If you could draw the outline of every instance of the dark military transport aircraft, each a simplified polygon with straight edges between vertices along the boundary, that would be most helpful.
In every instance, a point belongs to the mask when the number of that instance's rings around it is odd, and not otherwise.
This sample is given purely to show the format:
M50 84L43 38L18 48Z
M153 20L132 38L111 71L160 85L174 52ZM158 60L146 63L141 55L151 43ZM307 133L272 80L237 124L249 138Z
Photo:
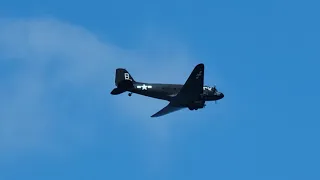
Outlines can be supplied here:
M197 110L206 106L205 103L207 101L214 101L222 99L224 96L224 94L218 91L216 87L204 86L204 64L198 64L194 69L184 85L178 84L169 84L151 83L147 83L139 82L135 81L126 69L120 68L116 69L115 85L118 86L112 90L111 95L117 95L128 91L130 97L134 93L158 99L169 101L169 104L158 112L150 117L157 117L165 115L179 110L184 108L188 108L191 110Z

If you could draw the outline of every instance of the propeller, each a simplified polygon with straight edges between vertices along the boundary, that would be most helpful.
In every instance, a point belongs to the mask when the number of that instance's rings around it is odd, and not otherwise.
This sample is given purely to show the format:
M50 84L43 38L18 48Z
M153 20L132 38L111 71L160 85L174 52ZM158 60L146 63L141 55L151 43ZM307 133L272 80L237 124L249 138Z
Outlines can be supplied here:
M217 91L216 84L214 84L214 92L216 92ZM217 101L215 101L215 104L217 104Z
M213 88L214 92L217 91L216 87L216 83Z

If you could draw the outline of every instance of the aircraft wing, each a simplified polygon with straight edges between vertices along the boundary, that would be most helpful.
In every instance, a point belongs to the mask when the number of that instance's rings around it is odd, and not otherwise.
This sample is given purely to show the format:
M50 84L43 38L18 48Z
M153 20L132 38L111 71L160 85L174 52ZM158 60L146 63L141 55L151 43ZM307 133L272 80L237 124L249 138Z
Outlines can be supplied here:
M183 107L176 107L171 105L171 103L168 104L168 105L150 117L157 117L165 115L179 110L183 109Z
M190 102L191 101L197 100L202 92L203 94L204 76L204 64L200 63L202 64L199 64L195 67L187 80L183 86L178 94L173 98L171 102L175 104L186 104Z
M204 74L204 64L198 64L194 69L185 83L178 94L174 97L173 98L169 104L158 112L151 116L152 117L157 117L165 115L182 109L186 107L184 107L180 105L185 105L191 102L192 101L197 100L202 92L203 94Z

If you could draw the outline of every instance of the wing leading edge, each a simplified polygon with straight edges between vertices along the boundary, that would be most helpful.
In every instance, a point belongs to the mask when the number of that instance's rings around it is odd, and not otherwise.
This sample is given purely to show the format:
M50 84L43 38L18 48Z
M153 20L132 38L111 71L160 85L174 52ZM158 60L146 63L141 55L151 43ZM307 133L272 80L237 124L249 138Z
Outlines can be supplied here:
M197 100L202 92L203 94L204 74L204 64L201 63L196 66L183 86L180 91L171 101L168 105L155 114L150 117L157 117L165 115L182 109L186 107L183 106L187 104L190 102Z

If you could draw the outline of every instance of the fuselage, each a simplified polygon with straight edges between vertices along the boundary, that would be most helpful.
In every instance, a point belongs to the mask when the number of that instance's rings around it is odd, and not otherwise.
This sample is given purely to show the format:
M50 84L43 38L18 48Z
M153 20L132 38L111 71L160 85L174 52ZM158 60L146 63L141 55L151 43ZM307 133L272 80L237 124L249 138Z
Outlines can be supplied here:
M132 88L128 89L129 92L139 94L141 95L150 97L163 100L171 101L172 98L178 94L183 86L182 84L169 84L151 83L147 83L135 82ZM199 97L198 101L215 101L223 98L224 97L223 93L219 92L213 87L208 86L204 86L203 89L203 94L199 95Z

